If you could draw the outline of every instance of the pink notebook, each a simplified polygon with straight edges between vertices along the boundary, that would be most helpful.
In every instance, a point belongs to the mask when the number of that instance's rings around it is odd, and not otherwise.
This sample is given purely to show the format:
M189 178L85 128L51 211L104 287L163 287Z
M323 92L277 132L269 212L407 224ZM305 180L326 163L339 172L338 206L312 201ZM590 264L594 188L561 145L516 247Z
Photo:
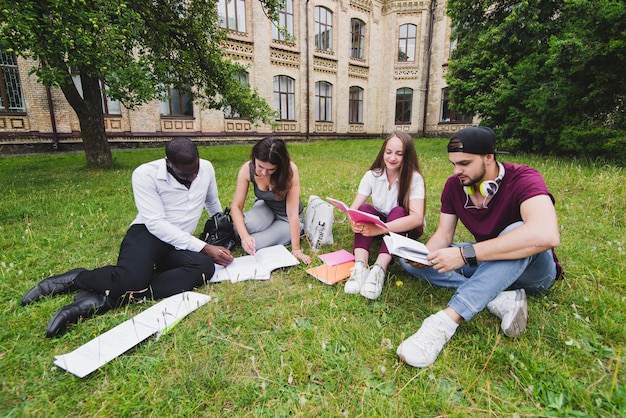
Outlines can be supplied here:
M344 249L342 249L329 253L319 255L319 258L327 265L332 266L354 261L355 259L354 255Z

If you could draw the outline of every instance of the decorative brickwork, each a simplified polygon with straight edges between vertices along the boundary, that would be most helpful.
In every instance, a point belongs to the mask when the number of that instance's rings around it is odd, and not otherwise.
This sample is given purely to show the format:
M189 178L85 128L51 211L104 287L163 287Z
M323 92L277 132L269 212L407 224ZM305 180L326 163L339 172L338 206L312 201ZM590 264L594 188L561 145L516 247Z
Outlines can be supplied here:
M254 57L254 43L238 40L231 39L226 42L226 50L230 58L237 60L253 61Z
M313 64L315 71L323 73L335 74L337 71L337 60L328 59L316 56Z
M284 66L294 68L300 68L300 55L299 53L276 48L270 48L270 60L273 65Z

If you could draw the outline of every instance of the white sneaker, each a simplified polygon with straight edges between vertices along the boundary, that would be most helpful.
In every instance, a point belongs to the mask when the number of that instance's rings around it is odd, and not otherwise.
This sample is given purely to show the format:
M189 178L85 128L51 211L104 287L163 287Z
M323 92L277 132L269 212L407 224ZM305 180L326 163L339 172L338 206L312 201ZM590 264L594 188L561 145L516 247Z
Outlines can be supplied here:
M361 295L369 299L374 300L378 298L382 292L383 287L385 279L385 271L382 267L377 264L375 264L370 271L365 281L360 290Z
M365 264L361 261L357 261L354 266L351 270L351 274L344 286L344 292L348 294L359 294L362 286L368 276L369 270Z
M524 333L526 329L528 318L528 312L526 295L524 289L518 289L513 291L503 291L487 305L488 310L493 314L502 320L501 324L501 328L505 335L509 337L517 337Z
M443 310L425 319L419 330L400 344L397 349L397 354L401 360L411 366L420 368L432 365L443 348L456 331L458 324L451 319Z

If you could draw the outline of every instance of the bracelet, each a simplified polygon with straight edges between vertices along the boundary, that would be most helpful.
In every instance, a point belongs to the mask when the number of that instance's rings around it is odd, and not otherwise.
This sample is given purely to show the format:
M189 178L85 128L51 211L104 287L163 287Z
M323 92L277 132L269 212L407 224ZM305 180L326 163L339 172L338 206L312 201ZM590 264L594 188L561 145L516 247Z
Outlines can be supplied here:
M461 247L459 247L460 253L463 260L466 265L468 263L463 253L463 251Z

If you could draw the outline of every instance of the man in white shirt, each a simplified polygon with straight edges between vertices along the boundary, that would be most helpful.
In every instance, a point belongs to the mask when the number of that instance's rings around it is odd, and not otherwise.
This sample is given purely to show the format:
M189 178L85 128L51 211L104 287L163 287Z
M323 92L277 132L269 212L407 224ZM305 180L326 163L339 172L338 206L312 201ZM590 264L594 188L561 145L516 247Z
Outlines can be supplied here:
M132 177L133 194L138 213L121 244L117 264L90 270L79 268L43 280L26 293L22 300L23 306L49 295L79 290L73 303L62 308L52 317L46 332L47 337L53 337L64 333L68 325L77 322L80 317L86 318L133 300L144 298L160 299L204 285L212 278L216 264L227 265L234 259L228 249L207 244L193 235L204 207L210 215L222 211L213 166L209 161L200 159L196 145L188 138L173 138L166 146L166 158L146 163L134 170Z

